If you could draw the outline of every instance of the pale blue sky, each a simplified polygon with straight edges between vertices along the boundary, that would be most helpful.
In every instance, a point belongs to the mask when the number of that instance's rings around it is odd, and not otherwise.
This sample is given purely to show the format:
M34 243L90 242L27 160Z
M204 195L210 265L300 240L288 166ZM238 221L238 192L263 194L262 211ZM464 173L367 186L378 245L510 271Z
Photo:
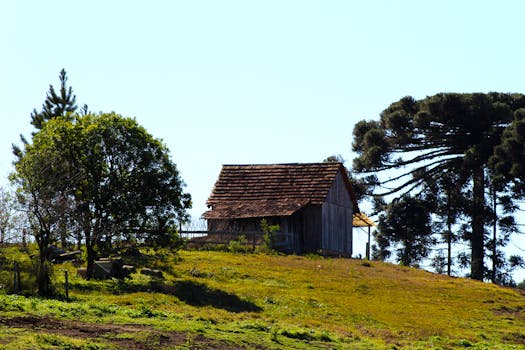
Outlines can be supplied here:
M391 103L406 95L422 98L440 92L525 92L525 48L523 44L525 1L386 1L285 1L195 1L105 1L0 0L0 92L2 127L0 131L0 176L5 177L11 170L11 143L18 142L18 134L30 135L29 115L34 107L40 110L50 83L58 87L58 72L65 67L80 105L86 103L94 111L115 112L135 118L156 137L165 140L194 200L193 216L199 216L205 209L205 204L222 164L247 163L317 162L332 154L340 154L351 163L352 128L362 118L373 119Z

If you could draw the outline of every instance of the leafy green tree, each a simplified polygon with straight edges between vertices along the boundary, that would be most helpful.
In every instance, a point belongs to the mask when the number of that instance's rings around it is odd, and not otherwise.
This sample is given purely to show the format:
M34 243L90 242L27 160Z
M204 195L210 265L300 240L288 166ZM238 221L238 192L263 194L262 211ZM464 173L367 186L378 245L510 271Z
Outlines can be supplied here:
M73 204L72 216L82 233L87 255L87 276L91 277L98 252L111 247L112 241L118 238L130 241L161 241L172 234L174 225L187 219L187 210L191 205L191 196L183 191L184 184L175 164L171 161L167 147L154 138L134 120L112 113L106 114L54 118L43 124L42 128L33 138L33 143L26 146L23 156L17 165L18 176L25 181L35 182L38 188L48 189L56 195L55 199L70 198ZM46 172L41 172L41 168L33 165L47 161L49 166Z
M472 94L442 93L419 100L407 96L391 105L381 113L380 121L361 121L354 128L353 150L359 155L354 161L354 168L359 171L368 172L391 173L392 170L399 170L399 174L381 182L381 186L391 186L382 194L406 193L425 187L429 179L436 179L444 172L461 172L466 174L472 189L472 197L465 211L470 218L472 227L469 239L471 247L471 277L480 280L484 278L485 227L486 219L484 215L486 182L485 177L489 160L494 152L494 148L500 144L502 133L511 122L515 111L525 107L525 96L518 94L482 93Z
M53 177L49 171L54 167L60 167L60 163L53 164L54 158L50 157L41 161L33 159L27 161L22 165L17 165L24 156L25 149L29 146L29 142L24 136L20 135L23 147L13 144L12 151L16 158L17 172L11 176L11 180L18 185L19 189L17 195L21 208L26 214L27 222L39 248L39 261L37 265L37 274L38 290L41 295L50 295L53 291L50 283L51 265L47 258L49 246L56 243L59 234L63 246L67 238L65 228L65 221L70 219L72 215L66 215L69 197L57 191L55 187L60 187L61 177ZM51 84L40 113L34 109L31 115L31 123L38 130L42 128L45 122L57 117L65 117L76 111L76 97L73 93L72 88L67 86L67 76L63 68L59 75L61 84L60 91L57 93ZM55 188L45 185L36 178L31 178L30 173L40 172L42 177L49 175L48 182L54 182ZM25 244L26 232L25 228L20 228L22 240ZM84 105L82 111L87 113L87 105Z
M21 233L26 223L25 218L17 200L15 193L9 188L0 187L0 246L21 238Z
M26 152L22 158L16 163L16 172L10 177L14 184L18 186L17 198L22 208L27 214L30 230L37 244L39 252L38 261L36 265L36 274L39 294L45 296L53 295L53 291L51 283L52 265L48 258L49 247L57 241L59 224L66 215L64 198L63 194L67 189L67 184L62 182L64 177L55 175L61 163L54 153L44 147L37 158L32 152ZM26 145L26 149L31 146Z

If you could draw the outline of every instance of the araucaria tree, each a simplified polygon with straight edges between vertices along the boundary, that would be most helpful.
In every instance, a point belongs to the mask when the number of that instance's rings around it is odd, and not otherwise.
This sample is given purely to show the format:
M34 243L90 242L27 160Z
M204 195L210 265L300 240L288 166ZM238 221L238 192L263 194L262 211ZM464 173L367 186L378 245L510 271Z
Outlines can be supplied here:
M191 205L191 196L183 191L184 184L179 175L176 165L171 161L168 150L164 144L152 136L134 120L111 114L56 117L42 124L41 130L34 135L32 144L27 144L22 156L16 165L16 175L23 191L30 195L32 191L42 191L56 203L67 202L72 217L70 231L80 230L85 245L87 256L87 276L91 277L98 249L109 246L114 239L153 241L168 241L175 228L176 224L187 219L187 210Z
M406 266L411 266L415 265L428 256L434 239L430 216L430 211L428 207L430 203L424 200L405 195L400 198L393 201L386 208L386 212L380 216L378 228L375 234L375 238L377 243L374 255L383 260L391 256L391 244L393 243L402 245L397 251L396 260Z
M494 155L491 159L491 165L494 170L496 179L504 183L510 183L512 191L517 198L524 198L525 196L525 108L515 111L511 125L507 128L503 134L501 144L497 146Z
M419 100L406 97L394 103L382 112L379 121L361 121L354 128L353 150L359 155L354 161L354 169L364 172L376 172L387 174L396 170L391 178L382 181L381 185L391 187L382 194L399 194L422 190L435 181L444 172L464 174L465 184L471 186L472 197L465 211L470 218L471 228L469 235L471 250L471 278L482 280L484 276L485 226L487 222L485 216L485 195L488 164L496 146L500 144L503 131L512 122L515 112L525 107L525 96L518 94L505 94L501 93L475 94L442 93Z

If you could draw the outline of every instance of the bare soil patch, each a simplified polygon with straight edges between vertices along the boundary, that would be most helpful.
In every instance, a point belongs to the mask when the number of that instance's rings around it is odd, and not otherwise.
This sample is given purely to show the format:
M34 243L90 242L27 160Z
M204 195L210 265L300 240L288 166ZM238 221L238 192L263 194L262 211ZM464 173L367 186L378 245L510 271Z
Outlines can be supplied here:
M79 339L87 339L98 340L113 344L120 349L143 350L154 349L158 350L164 347L186 344L193 349L210 349L227 350L240 349L237 347L232 347L224 343L198 335L182 332L177 332L159 331L147 326L132 324L134 325L101 324L87 323L71 320L62 320L46 317L24 316L9 318L0 317L0 326L31 329L36 332L61 335ZM118 337L119 334L139 334L147 334L147 336L136 337L145 340L138 340Z

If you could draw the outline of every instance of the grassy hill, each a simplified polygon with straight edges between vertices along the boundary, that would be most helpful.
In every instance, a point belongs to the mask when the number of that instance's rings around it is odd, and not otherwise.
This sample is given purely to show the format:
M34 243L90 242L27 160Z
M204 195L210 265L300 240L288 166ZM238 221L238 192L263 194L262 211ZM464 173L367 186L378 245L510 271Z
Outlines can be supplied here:
M458 348L485 349L525 349L525 297L516 291L465 279L446 277L419 270L384 263L345 259L327 259L314 256L308 257L197 251L181 251L177 261L166 257L154 261L168 272L164 281L137 274L129 281L86 281L74 276L72 265L58 266L56 270L57 285L61 283L63 269L70 269L71 301L48 300L0 294L0 349L229 349L298 349L454 349Z

